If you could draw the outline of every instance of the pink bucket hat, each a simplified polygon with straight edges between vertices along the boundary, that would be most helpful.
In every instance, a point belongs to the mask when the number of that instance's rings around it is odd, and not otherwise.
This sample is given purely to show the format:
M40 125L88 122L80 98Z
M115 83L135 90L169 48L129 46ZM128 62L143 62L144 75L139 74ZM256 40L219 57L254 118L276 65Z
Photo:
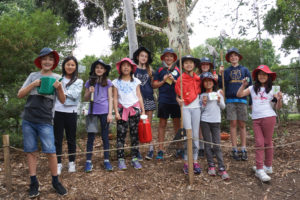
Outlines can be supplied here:
M262 71L268 74L270 74L270 75L272 79L273 82L276 78L276 73L271 71L267 65L261 65L257 67L252 73L253 80L255 80L256 76L257 78L256 74L260 71Z
M137 65L129 58L123 58L122 60L116 63L116 67L119 74L121 74L120 71L120 67L123 62L129 62L129 63L132 67L133 68L132 71L134 74L137 68Z

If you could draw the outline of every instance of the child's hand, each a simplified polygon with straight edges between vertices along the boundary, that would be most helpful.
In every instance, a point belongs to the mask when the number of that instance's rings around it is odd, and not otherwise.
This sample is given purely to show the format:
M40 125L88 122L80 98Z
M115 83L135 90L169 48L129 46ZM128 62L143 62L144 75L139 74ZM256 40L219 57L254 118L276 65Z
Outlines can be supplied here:
M119 112L115 113L115 117L116 121L120 120L121 118L119 113L117 113Z
M278 100L282 100L283 97L281 92L279 92L273 96Z
M167 78L168 80L169 74L166 74L165 76L164 74L163 81L166 82Z
M57 89L61 89L62 87L61 81L60 83L58 80L56 80L53 85L53 87Z
M207 96L203 96L202 101L202 105L205 106L206 106L208 99L208 97Z
M175 80L173 76L171 75L173 74L169 74L169 79L171 79L173 83L174 81L175 83Z
M111 123L113 119L113 118L112 114L108 114L107 119L107 123Z
M221 98L219 94L217 94L217 98L218 96L217 101L219 104L220 102L220 100Z
M41 80L39 79L36 80L31 83L34 87L36 87L40 86L41 82Z
M243 88L244 86L245 88L248 84L247 78L249 77L245 77L242 81Z
M221 75L224 71L224 66L220 66L219 69L219 74Z
M90 86L89 88L89 92L92 93L96 90L95 89L94 86Z
M180 99L182 98L176 97L176 99L179 105L182 106L183 106L184 100Z

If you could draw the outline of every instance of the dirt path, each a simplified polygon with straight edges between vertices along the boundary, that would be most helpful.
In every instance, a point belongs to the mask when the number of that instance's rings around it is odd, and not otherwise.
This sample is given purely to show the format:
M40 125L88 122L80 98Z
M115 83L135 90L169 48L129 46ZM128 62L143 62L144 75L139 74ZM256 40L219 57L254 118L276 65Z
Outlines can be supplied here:
M275 149L273 168L275 173L271 175L272 181L268 184L260 182L254 175L251 169L254 164L254 151L249 151L249 160L246 162L241 162L233 161L230 157L230 149L223 148L224 160L231 178L229 181L222 181L220 177L209 177L206 171L207 168L206 159L200 159L200 163L204 171L199 175L195 176L195 180L192 186L188 186L188 177L182 173L183 164L181 159L177 159L171 156L162 161L142 161L143 169L138 171L129 166L130 157L127 157L128 171L119 171L117 168L117 160L113 159L114 172L105 172L102 165L103 160L102 155L98 154L94 155L93 159L94 171L88 174L84 172L85 156L77 156L77 172L71 174L67 172L67 158L63 159L64 168L61 176L61 180L68 190L68 195L64 198L57 196L51 186L51 178L47 166L47 161L42 153L38 163L38 177L40 184L40 199L262 199L300 199L300 143L297 144L289 147L281 147ZM3 151L0 151L0 199L26 199L29 181L26 160L23 152L11 151L13 191L9 193L5 190L4 181ZM300 121L288 123L286 127L282 129L280 136L274 139L275 145L284 144L300 140ZM248 136L248 146L254 146L254 140L252 136ZM97 150L102 148L99 137L97 139L98 145L94 148ZM81 140L80 143L84 148L86 140ZM229 141L223 141L223 144L231 145ZM168 126L168 132L171 136L171 127ZM142 149L142 153L145 155L147 149Z

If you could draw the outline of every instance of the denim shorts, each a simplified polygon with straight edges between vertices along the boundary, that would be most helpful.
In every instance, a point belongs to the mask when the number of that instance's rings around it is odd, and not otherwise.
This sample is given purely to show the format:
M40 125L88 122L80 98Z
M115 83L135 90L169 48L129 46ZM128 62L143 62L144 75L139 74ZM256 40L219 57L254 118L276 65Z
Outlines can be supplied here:
M38 150L38 138L39 136L42 147L42 152L45 153L56 153L56 150L54 142L54 137L53 126L49 124L46 124L34 123L24 120L23 119L22 124L23 140L24 148L24 152L34 152Z

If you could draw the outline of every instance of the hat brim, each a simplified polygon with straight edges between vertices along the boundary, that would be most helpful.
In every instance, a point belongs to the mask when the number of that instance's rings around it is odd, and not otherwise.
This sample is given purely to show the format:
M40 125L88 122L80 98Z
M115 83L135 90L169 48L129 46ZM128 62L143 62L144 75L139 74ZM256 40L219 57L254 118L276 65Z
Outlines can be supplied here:
M260 71L262 71L266 73L271 76L272 81L275 81L276 80L276 76L277 76L275 72L265 71L261 69L255 69L252 73L252 78L255 82L256 81L257 73Z
M213 69L213 63L209 62L200 62L199 67L201 69L202 64L206 64L205 63L209 64L211 69Z
M53 70L58 66L59 61L59 57L58 53L54 50L53 50L50 52L44 53L39 55L34 61L34 63L36 66L37 67L40 69L42 69L41 62L41 57L48 55L52 53L54 54L55 61L53 67L50 69Z
M195 63L195 67L198 67L200 64L200 59L194 58L188 58L184 57L181 59L182 67L183 65L186 60L191 60ZM180 66L180 60L177 60L176 62L177 66Z
M151 54L151 53L147 48L143 47L139 47L133 54L133 58L132 60L137 64L139 64L139 62L137 58L139 56L140 52L144 51L147 52L148 56L148 64L151 64L153 61Z
M160 58L162 62L164 59L165 55L169 53L169 54L173 54L174 56L174 63L177 59L177 57L176 53L167 52L163 54L163 56L162 54Z
M116 67L119 74L121 74L120 69L122 63L124 62L128 62L133 68L132 67L132 71L134 74L137 68L137 65L129 59L123 60L122 58L122 60L117 63L116 62Z
M204 80L207 79L213 80L214 84L217 85L217 83L215 79L213 78L206 77L202 79L201 80L201 86L203 86Z
M243 56L237 52L233 51L230 52L225 55L225 57L226 61L230 63L230 62L229 58L230 54L235 53L239 56L239 60L240 62L243 58Z
M100 64L104 66L105 67L107 76L108 76L111 69L111 66L107 64L103 63L105 62L101 62L98 60L94 62L91 66L91 72L94 71L92 69L95 69L97 64Z

